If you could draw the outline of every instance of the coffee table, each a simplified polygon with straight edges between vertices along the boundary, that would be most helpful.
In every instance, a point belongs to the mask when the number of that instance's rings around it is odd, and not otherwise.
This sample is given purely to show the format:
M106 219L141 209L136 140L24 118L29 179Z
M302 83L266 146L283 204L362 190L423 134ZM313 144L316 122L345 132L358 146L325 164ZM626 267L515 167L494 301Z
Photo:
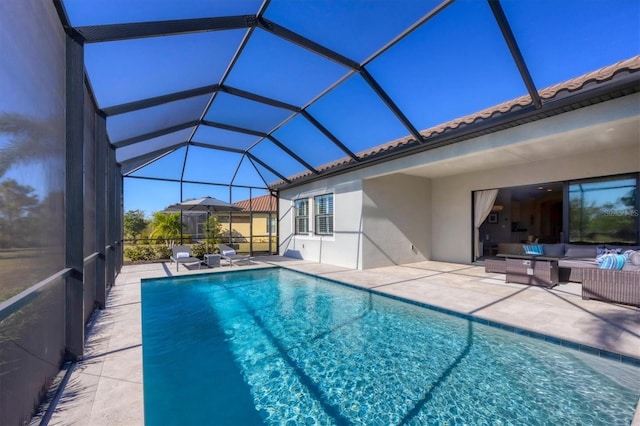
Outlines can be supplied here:
M506 258L506 274L505 281L508 282L539 286L551 288L558 284L559 280L559 276L558 257L539 255L526 255L504 254L500 254L497 256Z

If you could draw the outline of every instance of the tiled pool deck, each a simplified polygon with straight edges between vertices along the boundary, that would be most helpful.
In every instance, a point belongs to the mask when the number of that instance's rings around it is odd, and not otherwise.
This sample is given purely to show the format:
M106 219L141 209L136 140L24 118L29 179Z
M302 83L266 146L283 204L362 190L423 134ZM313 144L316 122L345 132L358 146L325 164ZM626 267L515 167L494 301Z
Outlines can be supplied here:
M483 266L427 261L418 263L360 271L329 265L274 256L257 258L250 266L234 266L232 270L266 267L277 265L339 281L378 292L470 316L480 321L489 321L548 336L584 350L595 348L607 355L616 354L640 360L640 309L631 307L581 299L579 283L562 284L551 290L504 282L504 274L485 274ZM124 267L109 295L106 309L97 313L87 334L87 345L84 360L73 366L57 398L51 405L51 416L43 422L53 425L140 425L144 424L143 409L140 279L202 273L217 273L230 270L228 266L213 269L189 270L183 267L177 273L174 266L159 263ZM640 412L637 408L633 425L640 425ZM43 418L35 417L31 424L39 424Z

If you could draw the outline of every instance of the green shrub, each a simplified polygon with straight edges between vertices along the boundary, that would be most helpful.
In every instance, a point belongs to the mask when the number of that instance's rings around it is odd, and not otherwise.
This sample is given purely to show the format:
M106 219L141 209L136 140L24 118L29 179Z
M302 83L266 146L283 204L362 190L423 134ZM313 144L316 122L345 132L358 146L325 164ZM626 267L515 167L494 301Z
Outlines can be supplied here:
M154 251L154 259L162 260L163 259L168 259L171 257L172 253L172 249L169 247L165 245L157 245L153 247Z
M192 255L201 259L204 258L204 255L207 254L207 248L205 244L201 243L190 246L191 247Z
M132 261L138 261L151 260L155 258L155 252L152 246L142 245L144 246L138 246L126 247L124 250L124 256Z

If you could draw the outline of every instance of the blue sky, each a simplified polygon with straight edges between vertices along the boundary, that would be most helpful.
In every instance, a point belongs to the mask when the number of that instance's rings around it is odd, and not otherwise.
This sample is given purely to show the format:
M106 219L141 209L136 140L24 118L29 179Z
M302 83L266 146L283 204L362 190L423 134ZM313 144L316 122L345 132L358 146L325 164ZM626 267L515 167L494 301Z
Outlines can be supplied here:
M366 62L367 70L419 131L526 94L526 90L486 0L458 0L377 58L369 61L374 53L441 2L437 0L271 0L263 16L358 63ZM355 153L406 136L409 132L356 72L259 29L228 30L85 45L85 66L100 108L222 82L230 61L245 37L249 40L223 84L303 108ZM634 0L506 0L501 2L537 88L543 88L640 54L640 2ZM289 111L220 92L213 97L207 94L157 107L107 118L108 132L113 143L158 129L200 119L269 133L313 167L347 156L306 119ZM262 2L254 0L139 0L63 0L72 25L78 26L251 14L255 14ZM195 147L181 148L133 174L139 176L176 179L255 186L275 181L278 177L241 154ZM201 125L116 150L119 161L126 161L142 153L189 141L248 151L287 177L305 171L305 167L269 140ZM248 197L248 191L213 185L185 185L181 193L179 184L137 179L125 179L125 210L142 209L148 215L182 199L208 195L234 202ZM37 114L33 102L10 104L0 97L0 111L16 110ZM0 85L11 81L12 67L1 67ZM0 146L7 143L0 134ZM203 118L206 105L213 100Z

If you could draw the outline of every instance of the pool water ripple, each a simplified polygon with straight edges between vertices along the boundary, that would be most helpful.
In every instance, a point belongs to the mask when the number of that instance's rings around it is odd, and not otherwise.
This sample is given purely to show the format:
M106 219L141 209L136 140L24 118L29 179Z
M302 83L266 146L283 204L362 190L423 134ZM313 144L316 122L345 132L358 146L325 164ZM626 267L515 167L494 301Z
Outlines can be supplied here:
M185 382L179 375L186 374L197 392L182 387L181 391L189 393L190 410L209 410L207 403L231 385L243 389L249 402L234 409L253 412L265 424L353 424L376 425L407 424L485 424L490 425L553 424L629 425L640 393L640 380L623 380L615 377L640 377L640 369L412 305L281 269L204 276L170 282L154 280L143 283L143 343L145 386L145 415L150 425L173 419L170 415L157 415L156 410L169 409L166 397L158 397ZM191 365L200 372L209 355L228 350L231 359L219 370L236 370L243 384L225 383L215 366L200 378L206 383L198 386L198 374L184 372ZM170 326L179 343L172 345L156 328ZM153 377L154 390L147 389L147 376ZM163 358L174 356L172 365ZM158 303L171 300L170 307Z

